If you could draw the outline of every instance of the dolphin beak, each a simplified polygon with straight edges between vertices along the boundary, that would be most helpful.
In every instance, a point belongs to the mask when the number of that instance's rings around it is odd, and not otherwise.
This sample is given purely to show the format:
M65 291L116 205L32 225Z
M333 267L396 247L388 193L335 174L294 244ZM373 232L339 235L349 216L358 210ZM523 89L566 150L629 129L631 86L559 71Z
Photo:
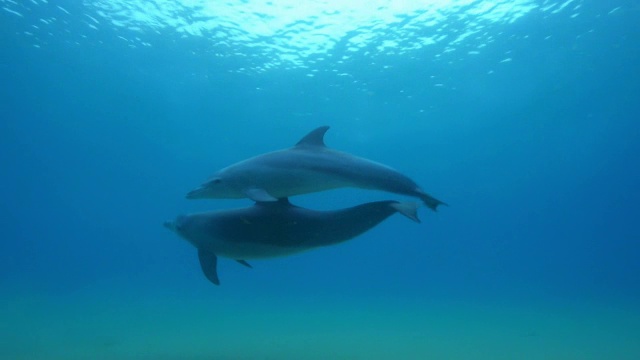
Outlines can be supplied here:
M186 196L187 199L198 199L205 198L207 189L203 186L200 187L195 189L187 193Z
M171 221L165 221L163 224L164 227L170 230L175 232L176 230L175 222Z

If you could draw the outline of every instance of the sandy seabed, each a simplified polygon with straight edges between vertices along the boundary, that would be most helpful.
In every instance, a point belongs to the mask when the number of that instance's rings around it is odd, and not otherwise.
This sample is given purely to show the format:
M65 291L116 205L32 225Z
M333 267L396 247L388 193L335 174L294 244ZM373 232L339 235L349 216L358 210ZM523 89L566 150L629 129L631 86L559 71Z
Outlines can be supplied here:
M508 359L577 359L640 359L640 308L610 303L561 302L557 303L497 303L489 301L436 301L364 298L336 299L282 297L265 300L248 296L215 298L142 294L124 297L108 296L109 292L91 291L62 296L6 295L0 296L0 359L188 359Z

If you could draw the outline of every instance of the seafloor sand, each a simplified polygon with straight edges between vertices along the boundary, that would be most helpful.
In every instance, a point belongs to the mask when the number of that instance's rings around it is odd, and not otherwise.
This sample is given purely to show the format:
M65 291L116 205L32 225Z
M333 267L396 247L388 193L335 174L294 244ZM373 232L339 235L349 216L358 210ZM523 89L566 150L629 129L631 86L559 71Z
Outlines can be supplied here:
M129 295L127 299L113 295L83 292L72 296L53 296L3 295L0 299L0 359L345 359L580 359L640 359L640 309L603 303L596 305L569 301L551 304L509 304L438 301L361 298L344 300L309 298L260 299L251 297L215 299L184 294L169 296Z

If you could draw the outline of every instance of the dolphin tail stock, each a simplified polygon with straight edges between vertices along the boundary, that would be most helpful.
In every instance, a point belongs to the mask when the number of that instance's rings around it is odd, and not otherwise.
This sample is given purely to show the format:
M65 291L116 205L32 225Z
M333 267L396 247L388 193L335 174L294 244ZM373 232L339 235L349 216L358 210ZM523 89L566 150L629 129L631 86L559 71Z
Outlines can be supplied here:
M434 211L437 211L437 207L440 205L448 206L449 205L435 198L430 195L419 189L418 189L416 193L417 196L424 202L427 207Z
M422 223L421 222L417 215L417 210L419 206L416 202L394 202L390 204L391 207L401 214L414 221L418 223Z

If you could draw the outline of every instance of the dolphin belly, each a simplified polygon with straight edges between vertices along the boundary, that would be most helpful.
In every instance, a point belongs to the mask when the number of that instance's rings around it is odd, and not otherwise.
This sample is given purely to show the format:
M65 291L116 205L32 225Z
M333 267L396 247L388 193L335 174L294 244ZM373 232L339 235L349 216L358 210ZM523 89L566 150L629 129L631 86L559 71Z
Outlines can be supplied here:
M301 246L280 246L256 242L239 242L232 239L211 239L212 241L200 248L202 248L219 256L232 259L244 259L248 260L261 259L265 259L288 256L309 250L312 248Z
M277 198L284 198L292 196L305 194L347 187L358 187L356 183L347 178L330 173L305 168L291 169L272 168L268 170L261 180L259 186L267 191L268 193Z

